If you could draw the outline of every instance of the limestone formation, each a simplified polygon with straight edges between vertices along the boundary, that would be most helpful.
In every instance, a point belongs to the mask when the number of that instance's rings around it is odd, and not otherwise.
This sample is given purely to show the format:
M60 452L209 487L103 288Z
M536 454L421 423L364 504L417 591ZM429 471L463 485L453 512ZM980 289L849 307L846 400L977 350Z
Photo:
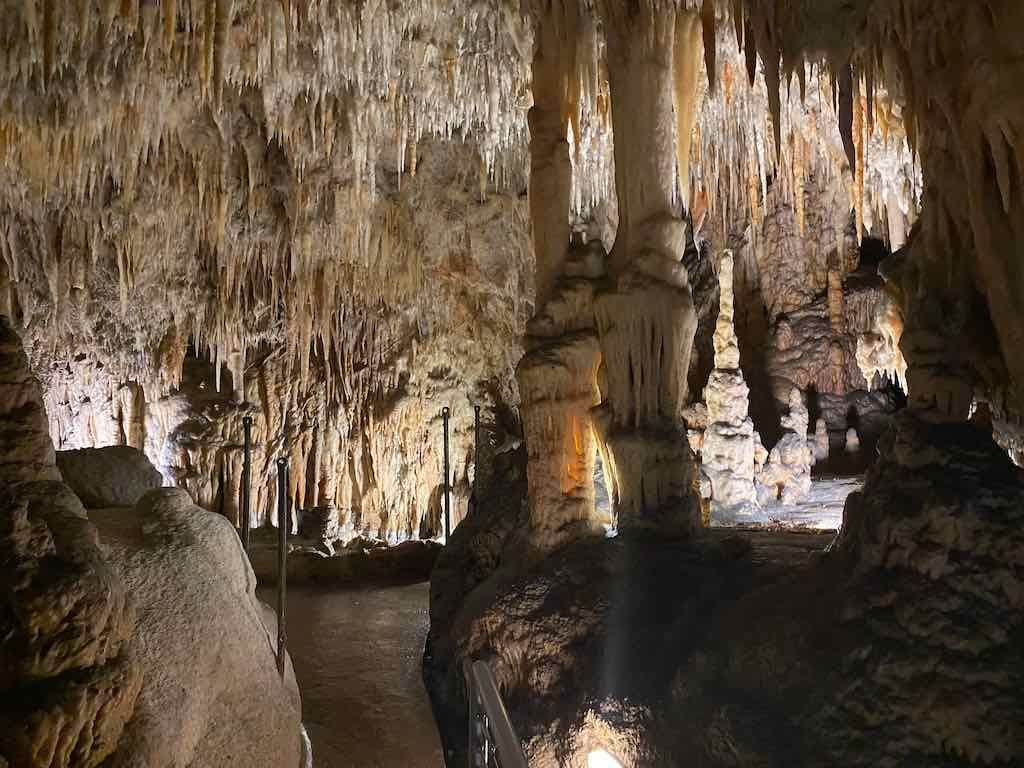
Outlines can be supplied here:
M134 506L145 493L162 485L163 478L140 450L126 446L112 446L104 448L58 451L56 455L57 466L64 480L87 508Z
M525 353L517 369L524 440L528 457L527 470L531 516L529 537L532 547L547 551L577 536L597 531L593 481L597 447L590 412L599 400L596 383L600 354L594 318L595 281L604 275L605 254L599 242L570 249L569 232L570 191L572 178L564 107L570 86L567 77L577 44L573 30L560 25L554 10L540 20L533 64L534 104L530 111L531 141L530 198L536 266L536 313L527 326Z
M861 447L859 437L856 429L851 428L847 430L845 437L845 452L848 454L855 454L859 452Z
M816 465L828 460L830 448L829 435L825 419L820 418L815 421L815 429L813 437L812 450L813 460Z
M510 715L533 765L585 764L588 752L600 747L643 765L674 767L682 754L713 766L741 754L746 764L798 763L842 766L1012 764L1024 748L1024 702L1017 689L1024 667L1015 639L1022 626L1020 569L990 566L1020 562L1023 475L981 429L967 425L932 425L905 414L896 418L862 492L850 497L840 538L792 534L728 531L681 545L647 537L579 541L518 579L471 569L483 581L453 616L435 617L430 681L465 658L487 659L510 705ZM689 616L708 616L706 629L695 635ZM467 558L471 550L461 547L443 556ZM446 708L456 703L435 686Z
M680 415L688 400L686 376L697 322L686 268L680 263L685 244L685 226L673 213L675 143L670 127L673 110L673 62L698 43L695 38L676 38L677 29L659 22L653 9L642 7L624 12L609 29L607 63L613 122L618 224L614 246L609 256L610 287L596 296L595 305L602 357L601 404L595 423L607 457L606 470L613 479L614 501L620 528L643 527L679 534L690 532L699 524L695 493L696 465L686 439L686 426Z
M789 400L789 411L782 419L783 435L770 452L766 464L757 479L757 496L760 503L765 506L778 499L787 505L804 497L810 489L813 455L808 439L808 412L799 389L792 388Z
M592 752L639 765L1013 765L1021 759L1020 503L1024 424L1024 5L1018 0L577 0L356 2L0 0L0 663L0 764L14 766L277 765L297 762L297 703L267 663L273 647L234 531L241 510L243 420L253 419L252 523L271 523L278 501L289 507L296 577L342 584L401 570L419 579L435 562L427 668L454 765L466 740L463 663L480 658L492 664L533 766L584 765ZM811 467L852 489L867 468L863 496L851 497L839 539L777 530L796 518L783 505L816 504ZM141 451L171 489L153 489L132 511L102 512L103 542L82 507L131 503L158 479L134 451ZM454 528L439 556L442 500L450 490ZM450 408L450 468L442 470L442 407ZM291 481L279 500L274 462L287 458ZM67 457L63 483L53 450L105 450ZM772 530L702 530L714 524L752 523ZM718 293L711 254L725 254ZM481 407L486 435L475 435L474 408Z
M29 370L24 352L6 317L0 316L0 428L6 453L0 468L0 638L0 756L8 765L35 768L100 765L117 748L125 725L133 715L143 673L132 650L136 626L135 609L120 578L108 563L95 530L78 499L59 478L38 384Z
M756 510L757 494L754 481L755 471L755 443L753 423L748 414L748 389L741 370L738 343L733 325L733 257L730 251L722 253L719 264L720 308L714 337L715 367L704 390L708 424L704 433L701 457L702 484L707 483L706 496L711 498L711 522L715 524L730 523L753 515Z
M276 631L272 613L255 596L256 580L233 527L223 516L196 507L182 489L159 489L148 492L134 508L106 510L92 515L108 549L111 568L131 595L140 616L132 649L143 674L135 712L108 764L112 768L131 768L144 765L275 768L300 765L301 748L299 695L289 662L284 681L278 674L275 655Z

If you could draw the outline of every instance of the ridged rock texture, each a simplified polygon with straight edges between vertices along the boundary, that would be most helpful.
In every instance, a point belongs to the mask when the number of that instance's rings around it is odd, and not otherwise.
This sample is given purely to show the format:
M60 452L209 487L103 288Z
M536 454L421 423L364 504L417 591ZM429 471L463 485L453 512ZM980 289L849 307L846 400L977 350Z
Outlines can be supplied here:
M9 765L30 768L99 765L114 751L127 721L132 717L143 674L130 649L137 617L122 580L111 568L81 503L59 478L38 383L30 372L20 341L6 317L0 316L0 423L5 445L14 447L0 467L0 679L0 755Z
M707 409L707 426L704 432L701 454L702 484L707 483L702 495L710 499L711 521L715 523L730 523L753 515L758 498L754 480L757 469L755 445L760 445L760 437L755 435L752 420L748 417L749 391L740 368L740 352L734 328L733 255L726 250L719 262L719 284L720 306L714 338L715 365L703 394Z

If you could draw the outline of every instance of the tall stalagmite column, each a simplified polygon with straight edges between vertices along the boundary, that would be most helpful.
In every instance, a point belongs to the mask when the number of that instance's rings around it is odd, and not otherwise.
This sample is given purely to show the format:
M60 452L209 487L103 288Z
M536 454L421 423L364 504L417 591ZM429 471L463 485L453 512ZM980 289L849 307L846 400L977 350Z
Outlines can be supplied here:
M699 510L695 489L697 473L681 413L686 404L686 375L697 322L686 268L680 262L685 247L685 230L675 205L674 54L675 30L671 18L643 6L607 24L607 56L611 94L619 226L610 259L611 287L597 298L596 311L603 355L602 402L597 422L609 461L620 528L652 527L664 532L687 532L699 524ZM679 41L675 57L681 61L689 45L700 44L695 35Z
M536 314L527 327L526 352L517 370L525 442L528 456L527 472L531 520L530 541L536 548L547 551L579 535L596 530L593 477L596 449L590 413L597 400L595 381L600 352L593 320L593 281L603 270L602 256L582 248L573 259L569 251L569 222L571 167L567 139L566 98L567 78L575 75L572 56L575 46L575 26L560 2L554 2L540 22L533 66L534 105L529 114L531 134L530 205L536 261Z
M748 417L749 391L740 368L740 355L734 325L733 252L726 251L721 255L719 275L720 305L714 338L715 367L703 392L708 412L708 426L705 432L701 459L703 472L711 502L711 519L713 523L731 524L756 513L755 463L755 436L752 420Z

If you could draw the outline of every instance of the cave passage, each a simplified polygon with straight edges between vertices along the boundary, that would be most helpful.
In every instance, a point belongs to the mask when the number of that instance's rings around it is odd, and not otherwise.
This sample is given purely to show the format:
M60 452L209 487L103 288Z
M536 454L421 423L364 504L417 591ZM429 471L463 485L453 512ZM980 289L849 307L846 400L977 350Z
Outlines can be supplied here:
M422 650L428 627L428 586L422 583L404 586L331 591L292 587L288 593L289 650L303 699L303 722L312 743L315 768L348 768L355 766L391 768L437 768L444 764L434 716L421 677ZM270 605L276 596L272 589L261 589L257 593Z
M1024 752L1024 0L0 0L0 768L309 768L493 768L493 746L501 768L1020 768Z

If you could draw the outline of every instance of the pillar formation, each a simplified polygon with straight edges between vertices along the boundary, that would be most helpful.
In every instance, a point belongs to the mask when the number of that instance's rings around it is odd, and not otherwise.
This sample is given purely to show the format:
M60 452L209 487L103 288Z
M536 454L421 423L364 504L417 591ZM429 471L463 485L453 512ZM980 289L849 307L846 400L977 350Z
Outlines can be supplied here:
M685 229L673 202L675 147L673 99L673 59L674 25L647 8L640 8L608 25L607 55L611 95L619 227L610 259L611 287L597 296L596 311L603 360L602 403L595 420L608 456L619 528L654 527L663 532L687 532L699 524L696 462L686 439L686 427L681 414L686 404L686 376L697 322L687 272L680 261L685 247Z
M575 41L574 27L557 8L540 19L533 68L534 105L528 116L531 133L530 207L536 263L536 314L528 325L524 356L517 369L527 466L530 512L530 542L540 550L549 550L581 534L596 530L593 477L596 451L590 412L597 400L595 380L600 351L593 325L593 276L569 257L569 225L571 166L567 141L566 92L568 77L575 76L571 64Z

